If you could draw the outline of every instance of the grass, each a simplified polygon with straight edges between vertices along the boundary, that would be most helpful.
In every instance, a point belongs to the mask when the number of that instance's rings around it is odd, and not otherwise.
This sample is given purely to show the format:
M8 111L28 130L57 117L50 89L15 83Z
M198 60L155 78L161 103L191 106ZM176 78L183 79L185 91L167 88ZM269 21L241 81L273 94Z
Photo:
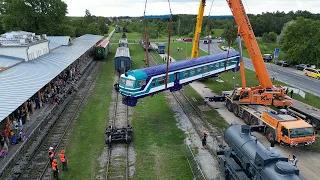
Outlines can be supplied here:
M170 43L170 56L174 58L176 60L186 60L184 59L190 58L191 54L192 46L193 44L190 42L186 43L184 42L172 42L174 43ZM207 53L203 51L200 50L200 56L207 55ZM183 51L177 51L178 46L179 48L183 48ZM168 45L166 42L166 47L168 50Z
M204 120L205 120L216 127L221 131L224 131L229 125L225 120L215 109L211 109L211 110L202 112ZM200 105L204 105L203 97L202 97L189 85L183 87L183 91L186 95L186 96L190 98L194 98L196 100L195 104L198 106Z
M137 106L133 108L133 116L132 125L134 129L134 144L136 156L135 171L134 179L192 179L192 174L187 161L185 147L184 143L185 135L176 125L176 121L174 117L174 113L171 109L162 93L161 93L151 97L146 97L139 100ZM143 60L145 56L144 52L138 44L129 44L130 50L133 60L133 69L139 68L144 66ZM155 54L157 58L158 61L162 61L159 55Z
M214 29L214 32L213 37L221 37L224 31L224 29Z
M74 127L68 144L66 148L66 157L70 160L68 164L70 169L67 173L61 171L60 176L64 179L94 179L96 173L99 168L97 160L103 151L105 142L104 138L105 128L107 127L108 119L108 108L110 104L112 88L114 79L112 78L114 73L113 66L113 59L116 46L112 46L111 51L101 68L97 79L95 88L90 96L87 104L81 113Z

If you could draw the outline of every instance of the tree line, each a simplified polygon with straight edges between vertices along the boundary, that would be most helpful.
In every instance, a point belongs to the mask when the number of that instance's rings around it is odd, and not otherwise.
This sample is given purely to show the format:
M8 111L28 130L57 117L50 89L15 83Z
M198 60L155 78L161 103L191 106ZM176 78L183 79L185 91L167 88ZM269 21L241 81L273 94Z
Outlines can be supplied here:
M102 35L108 33L109 29L108 25L112 24L109 19L105 17L97 17L91 14L89 10L86 10L84 17L67 17L67 4L61 0L0 0L0 20L2 25L0 28L0 32L2 33L15 30L22 30L36 33L37 34L57 35L80 36L87 33L92 34L100 34Z
M86 10L83 17L67 17L67 4L61 0L0 0L0 19L2 26L0 26L0 33L16 30L21 30L33 32L37 34L60 35L66 35L76 37L86 34L96 34L103 35L108 33L111 22L108 18L95 16L91 14L89 10ZM291 11L287 13L276 11L278 12L269 12L256 15L248 14L255 35L261 37L264 42L278 42L281 49L286 55L285 59L295 63L307 63L319 65L318 55L320 55L320 47L319 49L320 38L318 30L320 27L320 14L313 14L307 11ZM143 34L145 23L150 38L156 38L160 35L167 36L169 23L168 19L143 19L143 17L111 17L112 23L127 27L128 32L138 32ZM195 30L196 19L196 15L191 15L181 14L172 16L172 35L192 37ZM214 29L225 29L223 36L226 40L230 39L230 34L233 34L232 39L235 40L237 32L237 27L233 19L210 19L210 30L212 35L215 36ZM204 17L201 37L208 35L209 21L208 17Z

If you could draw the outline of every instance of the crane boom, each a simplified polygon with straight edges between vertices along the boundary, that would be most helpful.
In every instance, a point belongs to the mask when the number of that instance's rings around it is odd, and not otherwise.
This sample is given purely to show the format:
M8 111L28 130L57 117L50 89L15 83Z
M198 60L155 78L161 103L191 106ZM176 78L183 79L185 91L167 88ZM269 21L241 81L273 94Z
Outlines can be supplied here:
M196 26L195 30L193 43L191 57L192 58L198 57L199 53L199 42L201 30L202 27L203 17L205 6L206 0L200 0L200 4L198 12Z
M242 36L245 43L251 59L253 65L256 72L256 75L260 82L261 88L273 88L273 85L263 60L259 47L257 42L251 25L248 17L245 11L245 9L241 0L227 0L229 6L231 10L235 20L239 27L239 34Z

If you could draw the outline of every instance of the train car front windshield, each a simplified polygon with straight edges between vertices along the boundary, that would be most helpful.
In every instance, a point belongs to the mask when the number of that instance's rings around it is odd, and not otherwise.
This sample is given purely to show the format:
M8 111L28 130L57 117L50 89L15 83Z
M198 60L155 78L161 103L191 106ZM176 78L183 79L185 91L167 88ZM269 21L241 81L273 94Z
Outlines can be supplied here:
M129 79L121 77L120 84L121 85L128 87L133 87L134 85L134 80Z

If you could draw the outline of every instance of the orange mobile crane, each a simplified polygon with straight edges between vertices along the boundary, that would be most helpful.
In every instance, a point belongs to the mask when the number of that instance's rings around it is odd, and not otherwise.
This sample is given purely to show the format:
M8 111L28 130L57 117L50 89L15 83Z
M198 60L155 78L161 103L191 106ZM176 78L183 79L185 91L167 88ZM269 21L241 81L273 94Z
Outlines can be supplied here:
M269 76L253 31L241 0L227 0L229 6L233 14L235 20L238 25L238 35L242 37L247 48L253 65L256 72L256 77L260 80L260 85L250 88L246 87L244 67L244 63L241 56L240 65L240 70L242 82L242 87L234 90L232 95L226 97L226 105L228 110L232 112L237 116L242 118L246 124L254 125L260 128L260 131L264 132L270 142L278 142L282 145L296 146L301 145L312 145L315 141L314 128L309 124L300 118L290 113L285 110L281 110L277 112L266 106L271 105L279 107L284 107L292 105L292 99L286 95L285 89L281 86L274 86ZM239 48L241 52L241 38L238 36Z
M277 107L284 107L291 106L292 102L291 98L286 95L285 87L279 86L274 86L270 78L262 57L259 47L257 42L251 25L241 0L227 0L229 6L233 14L235 20L238 25L238 33L243 39L248 51L258 79L260 81L260 85L250 88L246 87L245 75L244 68L244 63L241 59L240 66L240 70L242 82L242 88L236 89L230 97L233 103L244 104L254 104L269 105L273 105Z

